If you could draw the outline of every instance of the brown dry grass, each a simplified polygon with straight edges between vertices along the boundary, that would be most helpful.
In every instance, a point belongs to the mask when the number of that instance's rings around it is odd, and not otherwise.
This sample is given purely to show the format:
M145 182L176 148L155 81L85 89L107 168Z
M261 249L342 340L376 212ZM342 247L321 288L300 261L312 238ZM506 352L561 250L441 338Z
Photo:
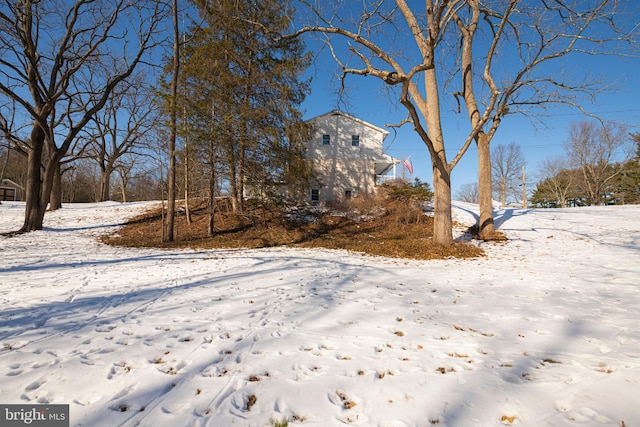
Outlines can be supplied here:
M175 241L170 243L162 242L161 212L159 207L132 220L116 234L103 239L108 244L137 247L190 248L206 249L221 248L260 248L286 245L292 247L341 249L385 257L419 259L439 259L451 257L466 258L485 256L483 251L472 244L461 242L448 247L434 244L432 240L433 219L425 214L416 206L398 201L389 201L378 198L354 200L347 205L325 210L299 209L296 214L284 214L282 210L250 207L242 214L236 214L219 209L215 219L216 236L212 237L207 236L207 212L205 203L192 207L192 222L188 225L184 213L176 218Z

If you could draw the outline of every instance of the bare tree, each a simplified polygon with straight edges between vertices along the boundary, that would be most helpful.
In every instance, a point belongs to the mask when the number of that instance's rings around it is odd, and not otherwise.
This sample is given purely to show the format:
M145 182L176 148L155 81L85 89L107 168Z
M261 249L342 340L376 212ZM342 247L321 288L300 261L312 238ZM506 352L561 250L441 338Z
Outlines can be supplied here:
M568 159L561 157L550 158L543 161L538 168L541 183L537 185L539 188L543 184L543 189L549 199L554 201L562 208L566 207L569 198L575 187L575 181L576 174L568 167L569 163Z
M143 155L136 153L127 153L120 157L116 165L115 170L119 178L119 183L120 197L123 203L131 200L151 200L158 199L158 190L163 184L161 183L162 177L158 176L159 171L155 163L154 158L146 153Z
M502 207L505 207L507 203L507 197L513 197L517 200L521 193L521 169L526 163L521 151L520 146L512 142L507 145L498 145L493 148L491 156L492 172L492 184L500 199Z
M0 107L0 147L4 148L3 165L0 174L0 178L3 179L8 177L17 182L24 184L26 180L20 178L24 178L26 168L24 167L27 154L25 141L23 139L23 131L24 125L21 126L15 123L15 115L17 107L16 102L11 99L3 99L4 103ZM21 172L18 177L15 170L10 170L18 158L18 168ZM11 154L18 153L17 157Z
M33 0L5 1L0 13L0 96L4 99L12 99L20 109L20 116L31 122L30 129L23 136L24 148L28 155L25 220L21 232L41 229L53 184L54 175L60 161L80 132L95 114L103 108L113 90L131 75L144 56L154 45L157 32L164 13L164 1L109 0L43 1ZM5 134L15 134L18 129L7 127L3 109L0 113L0 126Z
M121 198L122 202L128 202L127 191L128 185L132 178L134 169L136 165L137 161L136 157L130 154L122 156L118 162L118 166L116 169L118 175L120 179L120 186Z
M401 124L410 123L427 147L431 158L435 196L434 241L446 245L452 244L451 197L451 172L473 142L478 148L480 207L480 237L492 237L494 230L492 203L490 144L505 115L513 113L532 114L530 109L555 103L568 103L578 106L579 95L593 95L600 87L591 79L559 73L546 64L574 54L615 53L619 42L636 40L629 30L617 26L618 11L626 2L615 0L595 2L550 0L532 4L517 0L482 2L478 0L426 1L411 7L406 0L378 0L361 2L362 11L354 15L353 10L340 9L351 2L333 2L325 4L301 0L309 8L313 21L293 34L320 34L344 77L350 75L378 77L387 87L395 88L400 104L408 111L408 117ZM447 157L441 110L447 99L452 100L458 111L468 117L467 135L451 161Z
M613 162L618 161L625 161L629 159L632 153L632 147L629 143L629 136L624 127L607 123L603 124L593 121L583 121L572 124L569 129L569 138L565 147L568 156L573 166L581 171L581 179L578 183L592 205L602 204L607 185L620 173L621 169L614 167Z
M91 202L95 201L99 187L99 176L96 170L95 164L88 159L84 158L79 158L73 162L62 167L63 170L60 175L60 198L64 203L79 202Z
M21 185L24 181L26 158L24 154L17 150L10 144L8 144L3 141L0 145L0 180L7 178Z
M86 155L97 163L100 171L100 190L98 194L98 201L110 200L110 185L113 172L122 164L121 159L127 154L135 154L136 150L143 148L146 141L145 137L150 130L155 109L151 99L151 95L142 75L138 75L132 82L126 82L114 92L101 111L92 118L92 122L85 130L86 138L91 142Z
M479 201L479 195L478 184L474 182L475 183L468 183L461 186L458 190L456 194L456 199L460 201L469 203L473 203L477 204Z

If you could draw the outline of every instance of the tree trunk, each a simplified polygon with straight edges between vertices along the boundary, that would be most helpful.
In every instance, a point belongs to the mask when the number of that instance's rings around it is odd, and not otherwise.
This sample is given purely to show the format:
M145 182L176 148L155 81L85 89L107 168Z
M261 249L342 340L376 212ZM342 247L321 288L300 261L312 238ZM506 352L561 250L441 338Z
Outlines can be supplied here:
M46 208L49 203L50 210L54 210L50 204L52 198L54 198L54 202L60 205L54 209L61 207L61 191L58 195L53 196L53 190L57 176L61 178L60 161L62 157L62 153L54 149L45 165L43 173L43 178L41 192L41 206Z
M120 188L121 192L122 202L125 203L127 202L127 198L126 189L128 184L129 176L128 178L128 174L127 170L119 169L118 174L120 178Z
M43 222L46 206L42 206L41 200L42 182L42 161L45 138L44 133L38 125L34 125L30 138L31 148L28 152L27 161L26 193L25 198L26 203L25 212L25 220L20 232L26 232L38 230L42 230L43 226Z
M450 247L453 243L452 223L451 170L447 161L441 122L437 77L434 67L425 71L425 90L427 97L426 103L421 103L419 107L426 122L429 135L421 136L425 142L431 137L431 146L430 150L433 173L434 197L434 229L433 238L435 243ZM408 109L412 112L412 104L406 99L402 101L405 105L409 105Z
M184 175L185 173L184 182L184 199L185 213L187 224L191 224L191 215L189 201L189 157L187 141L185 136L185 146L184 169Z
M187 224L191 224L191 215L189 201L189 186L190 168L189 155L190 157L189 148L189 142L186 127L186 104L183 108L183 130L185 135L183 139L184 143L184 199L185 213ZM185 86L185 93L184 95L186 99L186 83Z
M212 153L214 148L210 146L210 152L211 150L209 161L209 209L208 234L210 237L215 235L215 205L216 201L215 194L215 166L213 157Z
M176 106L177 90L180 65L179 33L178 26L178 17L177 0L173 0L173 31L174 29L173 65L171 87L170 114L169 156L168 189L167 202L168 200L167 219L165 240L169 242L174 241L175 199L176 195L176 156L175 152L177 133L177 117Z
M113 169L108 167L101 171L100 184L99 202L102 202L110 200L110 182Z
M479 178L478 182L479 196L479 210L480 212L478 237L482 239L491 239L495 233L492 199L491 165L490 144L490 139L485 133L480 133L476 141L478 150L478 170Z
M126 186L125 181L126 180L122 179L121 188L122 201L123 203L127 203Z
M170 143L170 158L168 172L167 195L167 219L166 226L165 241L171 242L174 241L175 215L176 182L176 171L175 146Z
M245 159L246 153L243 145L240 149L239 154L238 162L237 179L236 188L237 206L239 211L243 212L245 208L244 203L244 189L245 167Z
M62 172L60 162L56 162L53 166L52 185L51 193L49 199L49 210L51 211L59 209L62 207Z
M433 236L434 242L445 246L449 246L453 244L452 223L451 198L451 180L450 172L445 166L438 166L436 161L432 161L433 167L434 201L434 229Z
M235 157L232 153L229 157L229 178L230 192L230 196L232 207L233 212L235 213L239 212L240 208L238 204L238 192L237 183L238 181L237 174L238 176ZM233 148L230 149L233 150Z

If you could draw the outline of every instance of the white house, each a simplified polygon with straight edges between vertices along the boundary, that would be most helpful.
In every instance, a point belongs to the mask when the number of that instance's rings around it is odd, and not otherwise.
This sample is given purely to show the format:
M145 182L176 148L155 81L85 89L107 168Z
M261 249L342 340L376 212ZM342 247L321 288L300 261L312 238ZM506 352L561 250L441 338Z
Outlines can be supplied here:
M355 195L375 194L378 186L388 179L395 177L395 166L401 161L383 153L383 142L390 132L341 111L335 110L309 120L314 126L315 132L312 138L307 142L306 155L311 164L315 174L315 180L312 180L308 199L314 203L319 203L347 199Z

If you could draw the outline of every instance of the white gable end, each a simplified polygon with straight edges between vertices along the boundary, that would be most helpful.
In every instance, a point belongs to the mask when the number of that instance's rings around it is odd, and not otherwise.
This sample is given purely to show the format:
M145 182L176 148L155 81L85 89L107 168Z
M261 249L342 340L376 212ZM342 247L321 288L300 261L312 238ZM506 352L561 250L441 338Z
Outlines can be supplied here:
M320 201L334 200L358 194L373 194L380 175L387 173L399 161L383 153L383 142L389 133L385 130L348 114L338 111L333 111L309 120L315 126L315 132L307 145L307 158L310 159L317 178L314 195L316 199L318 194L325 195L319 197Z

